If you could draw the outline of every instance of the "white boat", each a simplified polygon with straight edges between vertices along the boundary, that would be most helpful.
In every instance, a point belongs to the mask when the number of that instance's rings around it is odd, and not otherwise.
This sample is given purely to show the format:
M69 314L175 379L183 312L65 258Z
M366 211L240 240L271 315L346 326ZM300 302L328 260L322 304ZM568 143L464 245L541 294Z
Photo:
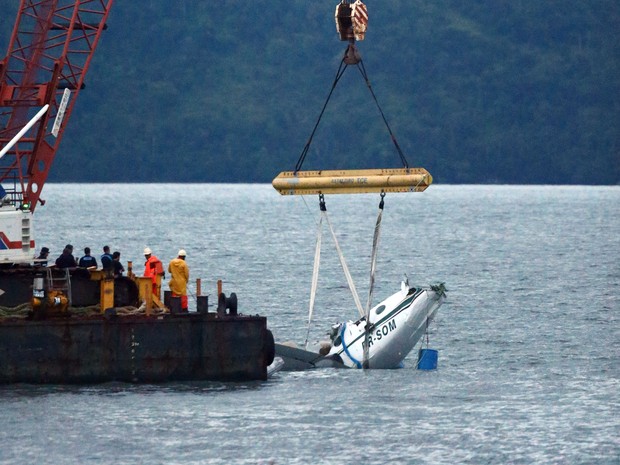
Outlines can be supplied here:
M350 368L388 369L401 367L404 359L421 339L446 297L444 284L435 285L425 288L410 287L406 281L401 284L401 289L371 309L368 317L369 325L365 316L356 321L349 321L333 326L331 334L331 348L325 358L340 361L344 365ZM368 353L364 353L366 340L368 345Z

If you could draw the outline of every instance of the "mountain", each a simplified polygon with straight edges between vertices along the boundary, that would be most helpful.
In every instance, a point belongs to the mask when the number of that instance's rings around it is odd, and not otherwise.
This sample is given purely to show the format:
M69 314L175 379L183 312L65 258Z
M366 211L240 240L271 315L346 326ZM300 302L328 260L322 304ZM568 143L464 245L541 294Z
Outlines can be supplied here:
M346 44L338 39L333 18L336 2L291 0L210 2L149 0L115 0L104 36L103 34L50 174L50 182L269 182L280 171L293 169L310 135L333 84ZM440 183L620 184L620 2L603 0L533 1L389 0L378 2L368 0L369 26L365 41L357 43L373 92L410 165L426 167ZM356 67L350 66L338 82L313 139L303 169L398 167L403 166L370 91ZM0 51L6 51L19 2L0 0Z

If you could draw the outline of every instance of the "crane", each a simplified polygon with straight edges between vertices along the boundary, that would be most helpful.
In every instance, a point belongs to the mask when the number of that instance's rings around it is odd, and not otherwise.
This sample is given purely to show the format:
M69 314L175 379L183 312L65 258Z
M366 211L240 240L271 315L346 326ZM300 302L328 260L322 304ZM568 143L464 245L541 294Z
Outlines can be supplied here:
M35 246L32 224L32 216L38 204L44 204L41 194L77 96L85 86L85 76L102 33L106 28L107 20L113 0L21 0L6 57L0 61L0 264L33 260Z

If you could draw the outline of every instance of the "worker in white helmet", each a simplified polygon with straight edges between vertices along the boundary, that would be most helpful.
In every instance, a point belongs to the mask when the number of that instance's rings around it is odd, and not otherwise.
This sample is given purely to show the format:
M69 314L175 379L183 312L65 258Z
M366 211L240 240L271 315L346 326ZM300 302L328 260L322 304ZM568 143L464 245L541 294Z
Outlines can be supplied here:
M177 258L171 260L168 267L168 270L171 275L169 285L172 297L181 297L181 307L184 312L188 311L187 284L189 280L189 268L185 260L187 255L185 250L181 249L178 253Z
M144 277L150 277L152 281L152 291L154 295L160 298L161 279L165 276L162 263L152 252L150 248L146 247L144 250L145 261L146 260L145 264Z

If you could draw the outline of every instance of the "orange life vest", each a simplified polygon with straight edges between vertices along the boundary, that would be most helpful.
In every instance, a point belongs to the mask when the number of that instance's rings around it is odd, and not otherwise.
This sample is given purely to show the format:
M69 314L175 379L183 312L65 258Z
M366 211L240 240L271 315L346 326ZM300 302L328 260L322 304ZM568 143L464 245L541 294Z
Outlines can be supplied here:
M164 274L162 262L155 256L151 255L147 260L145 264L145 268L144 275L146 277L151 277L153 284L156 284L156 277Z

